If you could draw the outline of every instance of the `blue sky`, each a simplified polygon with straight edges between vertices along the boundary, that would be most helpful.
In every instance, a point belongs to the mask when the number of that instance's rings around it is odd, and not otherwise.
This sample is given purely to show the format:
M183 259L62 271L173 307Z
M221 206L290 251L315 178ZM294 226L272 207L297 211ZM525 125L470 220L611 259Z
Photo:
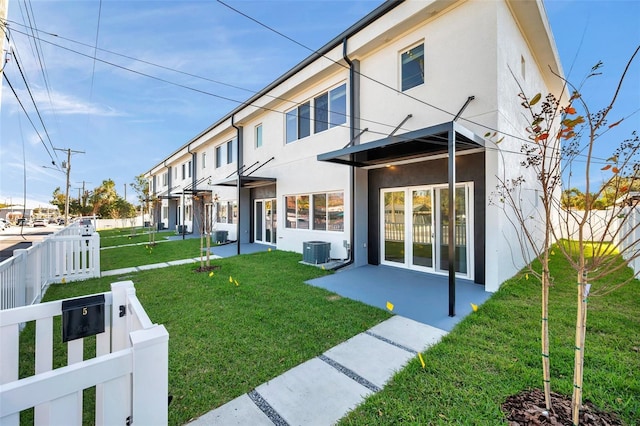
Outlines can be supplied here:
M9 16L13 46L47 131L43 130L14 58L6 65L7 76L35 124L39 137L8 86L3 80L0 131L0 202L19 202L23 199L25 172L27 199L47 203L56 187L65 188L65 173L50 168L52 159L60 165L66 154L51 147L84 151L71 157L71 197L76 197L83 184L91 190L106 179L113 179L121 196L125 186L237 105L223 97L241 102L308 56L311 52L251 21L216 1L67 1L9 0ZM584 87L583 96L598 107L609 98L629 56L640 42L640 1L568 1L546 0L545 5L566 76L578 82L599 59L605 63L604 74ZM381 1L229 1L230 5L309 47L317 49L379 5ZM607 136L607 143L614 147L634 129L640 129L640 57L632 67L613 116L627 119ZM39 39L39 60L29 39L27 8L32 21L35 16ZM127 199L134 201L133 191L127 188ZM96 37L98 62L93 60ZM191 90L164 82L159 79L195 89ZM609 148L604 146L602 156L607 159ZM576 172L573 183L581 186Z

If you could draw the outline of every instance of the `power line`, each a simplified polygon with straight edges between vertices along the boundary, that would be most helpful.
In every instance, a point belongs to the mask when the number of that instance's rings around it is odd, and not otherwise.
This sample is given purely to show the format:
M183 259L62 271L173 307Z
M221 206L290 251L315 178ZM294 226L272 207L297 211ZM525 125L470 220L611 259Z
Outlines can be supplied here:
M37 129L35 125L28 114L22 102L18 96L13 86L6 75L6 73L3 73L3 76L21 107L35 131L48 154L52 161L52 165L56 165L52 155L41 136Z

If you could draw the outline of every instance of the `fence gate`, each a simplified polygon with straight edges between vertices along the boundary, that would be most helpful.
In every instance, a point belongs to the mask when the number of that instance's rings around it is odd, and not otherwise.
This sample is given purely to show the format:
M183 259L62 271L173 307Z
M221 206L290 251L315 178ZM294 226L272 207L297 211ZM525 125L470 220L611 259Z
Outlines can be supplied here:
M168 367L168 334L164 326L151 323L135 294L135 289L131 280L112 284L109 292L76 299L50 302L0 311L0 425L20 425L20 411L34 407L34 425L83 425L83 390L95 386L95 409L93 416L96 425L119 424L132 424L133 420L138 424L162 425L167 423ZM35 320L35 349L34 354L35 374L19 379L19 361L20 351L20 325ZM62 349L54 342L54 333L61 333L67 354L66 366L53 369L54 353ZM95 335L95 358L84 359L85 341L89 341L91 335Z

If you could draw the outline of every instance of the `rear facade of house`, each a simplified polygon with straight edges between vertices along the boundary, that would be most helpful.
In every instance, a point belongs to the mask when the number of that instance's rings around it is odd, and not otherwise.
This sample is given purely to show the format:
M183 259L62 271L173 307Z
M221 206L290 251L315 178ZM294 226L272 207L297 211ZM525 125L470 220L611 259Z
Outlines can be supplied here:
M267 244L282 250L302 252L309 242L330 243L330 257L359 265L380 264L445 275L453 252L455 275L485 286L486 291L495 291L501 282L513 275L524 263L507 211L490 201L500 179L526 175L519 150L526 133L518 93L559 93L562 73L542 2L538 1L418 1L386 2L304 61L184 145L147 173L155 203L155 218L160 228L199 233L203 223L213 217L217 231L226 231L229 240ZM536 190L524 192L524 205L536 210ZM496 130L506 137L499 145L483 136Z

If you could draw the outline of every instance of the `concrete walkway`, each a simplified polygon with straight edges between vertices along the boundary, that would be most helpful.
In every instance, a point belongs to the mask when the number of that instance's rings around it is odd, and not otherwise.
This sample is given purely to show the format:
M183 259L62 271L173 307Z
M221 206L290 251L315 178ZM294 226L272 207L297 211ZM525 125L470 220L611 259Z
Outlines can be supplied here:
M330 425L335 423L364 400L369 395L382 389L389 379L415 356L440 340L448 332L401 316L395 316L372 328L330 349L323 354L306 362L263 384L251 391L190 422L189 426L219 425Z

